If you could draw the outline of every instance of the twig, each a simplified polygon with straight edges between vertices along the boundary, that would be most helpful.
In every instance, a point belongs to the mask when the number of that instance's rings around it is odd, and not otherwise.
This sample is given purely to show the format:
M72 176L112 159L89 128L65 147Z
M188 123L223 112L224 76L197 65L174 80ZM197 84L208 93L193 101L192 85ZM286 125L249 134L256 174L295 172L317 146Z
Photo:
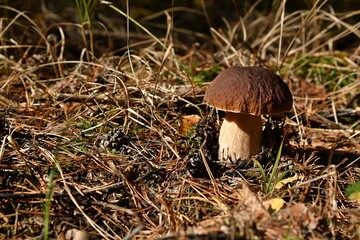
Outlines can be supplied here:
M44 199L45 197L45 193L39 192L35 192L37 193L0 193L0 199L22 199L33 198ZM101 186L90 189L83 190L82 192L75 191L71 191L71 195L75 196L79 196L90 195L97 192L101 191L105 191L111 189L115 189L124 185L121 181L120 183L113 184L106 186ZM51 196L55 199L58 199L66 197L70 197L68 192L63 192L65 193L55 193ZM1 169L1 164L0 167Z

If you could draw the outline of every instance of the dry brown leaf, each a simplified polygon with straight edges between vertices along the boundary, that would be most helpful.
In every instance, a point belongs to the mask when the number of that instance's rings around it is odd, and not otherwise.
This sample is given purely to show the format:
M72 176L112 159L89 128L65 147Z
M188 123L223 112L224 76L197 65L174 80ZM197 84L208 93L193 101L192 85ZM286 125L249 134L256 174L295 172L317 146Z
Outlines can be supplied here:
M298 228L301 229L305 226L308 230L312 230L317 227L318 221L319 220L315 219L314 213L310 212L308 208L302 203L298 203L288 208L284 209L284 211L279 212L282 219L290 219L293 226Z
M324 98L327 96L327 92L324 86L320 85L317 85L311 82L305 81L307 80L302 80L301 82L300 80L300 85L298 89L295 91L295 95L303 97L308 96L306 97L317 98Z
M193 114L194 115L189 115L181 116L180 119L179 134L182 136L186 136L190 129L196 125L200 119L200 116Z

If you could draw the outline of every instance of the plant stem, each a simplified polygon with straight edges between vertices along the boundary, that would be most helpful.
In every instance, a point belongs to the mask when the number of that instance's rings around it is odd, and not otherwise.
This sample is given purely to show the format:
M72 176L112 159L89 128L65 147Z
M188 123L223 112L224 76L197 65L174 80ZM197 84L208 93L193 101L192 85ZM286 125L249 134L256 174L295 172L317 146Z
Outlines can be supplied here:
M49 178L46 190L45 198L44 213L44 238L42 239L47 240L48 240L50 221L51 202L51 198L53 190L53 189L54 170L54 169L50 171Z

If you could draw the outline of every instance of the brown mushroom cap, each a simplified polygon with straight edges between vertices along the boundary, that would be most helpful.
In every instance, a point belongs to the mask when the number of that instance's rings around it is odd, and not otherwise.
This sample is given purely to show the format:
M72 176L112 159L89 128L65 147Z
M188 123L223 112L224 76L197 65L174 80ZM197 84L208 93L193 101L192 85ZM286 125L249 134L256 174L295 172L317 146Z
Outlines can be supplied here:
M204 101L209 105L221 110L233 112L257 115L266 114L274 114L284 112L291 110L293 101L291 92L288 87L281 78L269 69L258 67L231 67L222 72L213 80L205 94Z

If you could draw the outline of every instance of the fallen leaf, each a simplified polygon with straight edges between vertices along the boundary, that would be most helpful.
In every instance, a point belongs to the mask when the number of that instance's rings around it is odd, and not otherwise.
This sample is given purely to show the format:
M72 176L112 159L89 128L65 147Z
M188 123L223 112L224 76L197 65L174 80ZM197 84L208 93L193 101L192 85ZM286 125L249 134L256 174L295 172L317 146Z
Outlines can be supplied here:
M301 203L297 203L292 206L280 211L279 214L279 219L290 219L292 223L292 226L298 226L301 228L307 228L308 230L312 230L316 228L318 224L318 220L311 211L307 208L305 204Z
M354 192L350 194L348 198L351 200L353 200L360 204L360 192Z
M360 204L360 181L357 182L352 184L346 187L346 189L347 195L350 200L353 200Z
M194 115L189 115L181 116L180 119L180 125L178 130L180 135L182 136L186 136L191 129L197 124L200 119L200 116L193 114Z
M302 177L300 177L297 175L294 176L282 179L281 181L277 182L276 186L275 184L275 189L280 189L287 184L298 180Z
M295 95L303 97L308 96L306 97L317 98L324 98L327 96L327 92L325 87L324 86L315 84L311 82L309 82L305 80L302 80L301 79L299 88L295 91Z
M263 204L267 209L271 209L276 212L279 211L284 204L285 203L283 199L281 198L274 198L267 200L263 202Z

